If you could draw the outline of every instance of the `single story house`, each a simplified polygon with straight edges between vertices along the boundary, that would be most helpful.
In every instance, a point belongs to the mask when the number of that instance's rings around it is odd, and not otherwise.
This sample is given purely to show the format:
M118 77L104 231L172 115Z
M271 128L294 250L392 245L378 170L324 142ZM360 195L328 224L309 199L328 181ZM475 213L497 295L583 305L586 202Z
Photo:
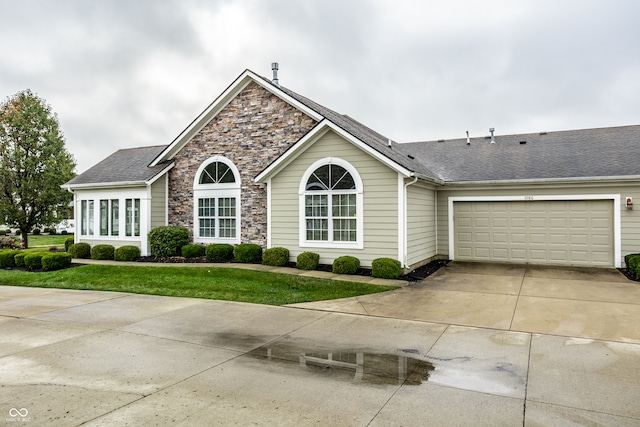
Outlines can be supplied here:
M289 248L293 262L304 250L319 253L324 264L342 255L353 255L366 267L379 257L398 259L407 270L441 257L456 260L620 267L625 254L640 252L640 126L634 126L510 135L493 135L467 138L399 144L352 119L327 108L247 69L170 144L119 150L64 185L75 196L76 242L139 246L144 256L150 253L147 235L152 228L165 225L186 226L195 243L255 243L265 247Z

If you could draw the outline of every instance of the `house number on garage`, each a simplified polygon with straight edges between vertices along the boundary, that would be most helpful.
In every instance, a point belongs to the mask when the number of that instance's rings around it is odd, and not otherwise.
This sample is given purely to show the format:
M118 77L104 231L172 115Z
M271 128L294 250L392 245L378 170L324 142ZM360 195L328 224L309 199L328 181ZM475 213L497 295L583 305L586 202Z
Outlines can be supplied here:
M524 200L530 201L534 200L534 196L524 196Z

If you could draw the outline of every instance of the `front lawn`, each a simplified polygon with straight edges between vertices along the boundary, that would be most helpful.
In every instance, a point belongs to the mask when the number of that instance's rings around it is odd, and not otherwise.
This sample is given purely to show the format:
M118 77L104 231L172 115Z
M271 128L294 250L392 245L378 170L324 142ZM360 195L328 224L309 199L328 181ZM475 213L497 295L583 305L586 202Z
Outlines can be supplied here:
M55 246L61 249L64 249L64 244L67 238L73 237L73 234L61 235L63 234L49 235L29 235L28 238L29 248L44 248L48 249L52 246Z
M302 277L293 275L229 268L151 267L139 266L85 265L51 272L28 272L17 270L0 270L0 285L90 290L111 291L157 295L200 298L277 305L335 299L369 294L391 290L396 287Z

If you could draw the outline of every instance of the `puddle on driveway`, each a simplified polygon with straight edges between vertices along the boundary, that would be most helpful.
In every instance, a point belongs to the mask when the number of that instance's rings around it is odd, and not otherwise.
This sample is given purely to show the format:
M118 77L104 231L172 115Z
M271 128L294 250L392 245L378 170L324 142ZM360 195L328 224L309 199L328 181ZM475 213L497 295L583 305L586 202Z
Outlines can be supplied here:
M258 348L248 353L250 357L269 363L278 364L292 370L303 373L331 378L338 380L381 385L418 385L428 380L430 374L434 369L434 365L419 358L419 352L414 349L400 349L393 353L381 353L363 350L319 348L315 346L297 345L291 342L275 342Z

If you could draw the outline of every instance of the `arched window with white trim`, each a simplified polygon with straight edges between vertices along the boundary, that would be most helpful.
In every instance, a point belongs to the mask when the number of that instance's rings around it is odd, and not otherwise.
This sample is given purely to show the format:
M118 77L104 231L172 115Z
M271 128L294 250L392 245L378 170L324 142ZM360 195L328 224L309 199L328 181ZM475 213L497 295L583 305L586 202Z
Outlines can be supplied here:
M300 246L321 247L340 247L363 248L363 219L362 182L355 168L347 162L338 158L326 158L312 164L304 174L300 184Z
M237 168L230 160L222 156L214 156L206 161L199 167L194 180L194 241L204 243L224 242L229 243L240 243L240 176Z

